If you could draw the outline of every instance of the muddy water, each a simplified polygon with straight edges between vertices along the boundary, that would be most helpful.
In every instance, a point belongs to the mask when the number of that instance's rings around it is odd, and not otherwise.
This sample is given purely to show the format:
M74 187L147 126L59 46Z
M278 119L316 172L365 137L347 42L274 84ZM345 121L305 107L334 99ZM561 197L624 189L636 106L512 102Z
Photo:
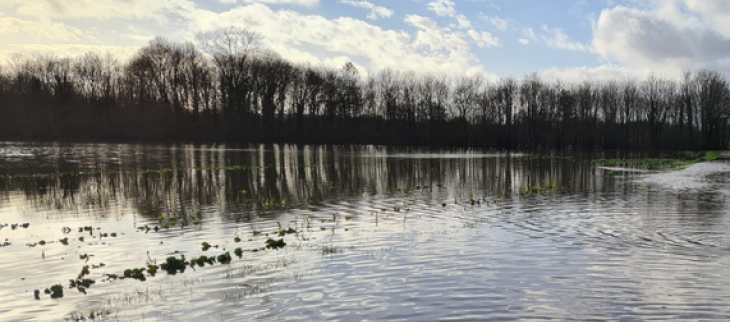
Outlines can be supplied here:
M38 144L8 142L0 144L0 281L0 321L39 321L101 319L116 321L371 320L381 321L494 320L730 320L730 219L726 200L730 179L730 166L722 162L699 164L680 172L666 174L598 167L591 158L616 157L617 153L573 154L502 153L476 150L437 150L341 146ZM109 277L131 269L164 262L170 256L193 258L227 253L232 255L231 263L197 266L173 275L161 270L144 281ZM86 264L95 283L87 289L69 288L69 280L77 278ZM283 239L287 245L279 250L265 248L267 238ZM54 299L43 290L57 284L63 286L63 297ZM297 231L279 238L279 228ZM203 241L213 246L203 251ZM233 252L241 247L241 258Z

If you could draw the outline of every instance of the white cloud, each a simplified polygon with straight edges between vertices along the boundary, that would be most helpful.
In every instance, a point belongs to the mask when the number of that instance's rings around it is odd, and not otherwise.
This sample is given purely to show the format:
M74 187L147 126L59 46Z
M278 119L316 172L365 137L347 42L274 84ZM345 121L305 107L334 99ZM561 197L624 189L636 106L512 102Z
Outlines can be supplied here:
M241 0L241 2L251 4L255 3L274 4L289 4L307 6L313 6L319 4L319 0Z
M137 41L141 41L146 42L154 38L155 37L147 36L132 34L122 34L121 37L132 40Z
M604 10L597 21L594 34L593 46L598 54L607 59L612 59L630 66L647 67L663 73L677 74L684 69L697 69L704 68L715 69L725 72L730 71L728 64L730 60L730 39L710 27L696 23L691 15L678 13L670 8L666 3L657 10L650 11L621 7ZM689 9L698 8L689 6L693 1L686 0ZM703 11L698 11L702 14L709 15ZM702 7L708 8L723 9L715 7Z
M469 35L475 42L480 48L488 48L497 47L501 46L500 40L496 37L492 36L490 32L478 32L472 29L468 31Z
M461 29L467 28L471 28L472 26L472 24L470 20L465 16L461 14L459 14L454 17L457 20L459 28L463 28Z
M472 24L470 20L463 14L457 14L455 7L455 2L448 0L436 0L428 3L427 8L431 11L435 13L439 16L444 16L451 17L457 20L458 27L464 29L471 28Z
M93 52L101 54L109 53L114 57L121 61L125 61L132 56L139 50L139 46L114 46L94 45L72 44L55 44L51 45L37 44L26 44L20 45L10 44L0 51L0 62L5 62L12 54L19 53L51 53L60 57L74 57L82 55L89 52Z
M708 28L726 37L730 37L730 2L726 0L683 0L682 2L686 5L689 10L700 15Z
M529 44L531 42L527 39L522 38L518 40L519 43L525 45Z
M377 6L372 3L365 1L361 1L341 0L340 3L348 4L353 6L370 10L370 12L367 16L368 19L375 20L379 18L390 18L394 14L393 10L381 6Z
M167 8L171 8L180 4L184 4L187 0L127 0L123 1L111 0L75 0L71 1L65 0L5 0L0 3L0 7L4 7L7 12L13 12L24 17L32 17L42 21L46 21L52 19L69 19L88 18L102 20L112 18L134 18L149 17L153 16L163 9Z
M0 34L4 37L5 41L9 41L11 37L27 41L29 37L41 38L45 40L58 41L77 41L82 34L80 30L75 28L69 27L61 23L44 23L36 21L28 21L10 17L2 17L0 20Z
M533 28L525 28L523 31L524 35L528 38L525 39L533 40L537 41L538 40Z
M426 17L415 15L408 15L405 19L406 23L420 29L417 33L413 45L417 48L428 48L433 51L445 50L449 50L453 49L468 52L469 44L463 39L462 34L458 33L450 32L441 28L431 19Z
M446 0L437 0L427 4L428 9L440 16L447 16L452 17L456 14L455 5L454 1Z
M480 13L480 18L486 22L492 25L498 30L503 31L507 29L511 23L511 20L507 18L504 18L489 16L484 15Z
M432 20L424 17L411 15L405 18L405 23L418 29L414 34L403 31L385 29L367 22L348 17L330 19L317 15L307 15L297 12L283 9L275 11L265 5L254 4L246 6L237 7L223 13L219 13L197 8L178 13L189 21L191 36L195 31L210 30L231 26L243 27L260 33L266 40L266 45L279 52L288 59L295 59L297 54L294 49L309 52L318 52L317 56L348 56L355 62L372 69L391 68L397 70L404 70L440 73L461 73L471 70L481 70L481 66L470 50L470 46L463 33L453 32L440 27Z
M651 73L650 70L631 67L612 65L602 65L597 67L552 68L539 73L540 77L547 81L554 81L558 80L565 81L572 83L578 83L586 81L600 81L619 80L642 79Z
M583 52L591 50L590 46L584 45L578 42L571 41L569 37L559 28L550 29L546 26L543 26L543 30L548 34L542 36L542 39L548 46L560 49L575 51L583 51Z

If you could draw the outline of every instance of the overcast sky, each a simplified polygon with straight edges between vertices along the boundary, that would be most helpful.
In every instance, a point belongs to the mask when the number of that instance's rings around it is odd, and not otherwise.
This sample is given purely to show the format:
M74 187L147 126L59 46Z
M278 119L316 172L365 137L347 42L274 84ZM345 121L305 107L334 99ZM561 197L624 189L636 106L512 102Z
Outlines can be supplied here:
M208 0L0 0L0 60L6 60L11 52L53 51L59 55L76 55L90 50L113 53L124 60L155 36L163 36L173 40L193 40L196 32L234 25L256 31L264 37L264 44L292 61L320 63L338 66L352 60L364 75L381 68L451 74L482 73L492 77L522 76L536 71L548 79L560 78L569 81L642 76L650 71L669 76L676 75L684 69L708 68L730 73L730 0L462 0Z

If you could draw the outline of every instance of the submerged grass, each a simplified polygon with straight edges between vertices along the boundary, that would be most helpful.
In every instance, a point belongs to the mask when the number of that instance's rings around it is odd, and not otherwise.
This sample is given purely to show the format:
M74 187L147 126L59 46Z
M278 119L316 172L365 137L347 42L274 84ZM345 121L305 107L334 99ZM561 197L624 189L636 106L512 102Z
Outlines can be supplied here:
M675 158L653 158L631 159L597 159L592 161L603 166L619 166L632 167L651 170L676 171L697 163L706 162L718 159L721 155L722 151L705 151L707 152L687 153Z

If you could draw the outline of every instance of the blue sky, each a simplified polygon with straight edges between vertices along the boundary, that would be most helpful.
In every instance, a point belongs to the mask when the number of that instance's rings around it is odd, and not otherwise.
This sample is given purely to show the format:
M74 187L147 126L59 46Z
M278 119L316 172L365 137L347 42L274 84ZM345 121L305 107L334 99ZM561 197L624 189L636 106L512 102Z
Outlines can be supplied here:
M571 81L645 76L650 73L675 76L685 69L709 68L725 72L730 71L730 0L720 0L456 0L213 0L1 0L0 5L0 59L7 61L14 52L51 52L60 56L81 54L87 51L110 52L125 60L156 35L179 41L194 40L195 33L233 25L253 30L263 35L263 45L296 62L340 66L349 61L354 62L364 75L386 68L402 71L453 75L481 73L493 79L537 72L545 78Z

